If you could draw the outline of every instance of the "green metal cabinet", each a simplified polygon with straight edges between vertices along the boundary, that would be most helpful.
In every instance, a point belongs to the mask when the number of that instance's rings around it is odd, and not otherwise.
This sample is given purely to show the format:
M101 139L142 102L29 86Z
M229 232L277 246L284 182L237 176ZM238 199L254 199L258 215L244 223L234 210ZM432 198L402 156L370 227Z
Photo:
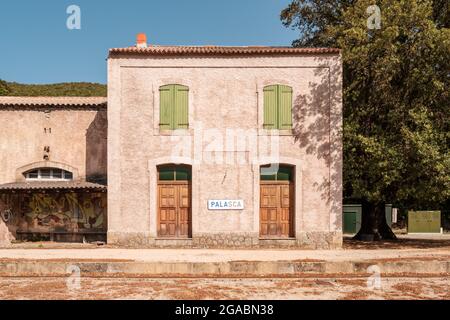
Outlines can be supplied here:
M355 234L359 231L361 227L362 213L362 205L358 204L348 204L343 206L343 234ZM386 220L388 225L391 226L392 224L392 204L387 204L385 208Z
M343 229L344 234L355 234L357 229L357 221L356 221L358 214L357 216L357 212L351 211L346 211L348 212L344 212L344 216Z
M354 234L358 232L360 230L361 226L362 206L358 204L350 204L348 205L344 205L343 208L343 233L346 234Z
M441 233L441 211L408 211L408 233Z
M392 204L386 204L385 209L385 211L386 221L389 227L392 227Z

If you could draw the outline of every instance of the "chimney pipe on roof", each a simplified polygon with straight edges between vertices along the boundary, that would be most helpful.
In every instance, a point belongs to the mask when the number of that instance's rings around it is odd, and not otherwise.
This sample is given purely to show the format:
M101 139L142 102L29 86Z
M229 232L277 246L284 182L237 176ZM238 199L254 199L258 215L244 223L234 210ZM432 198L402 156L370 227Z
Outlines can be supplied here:
M137 42L136 47L139 48L147 48L147 37L145 33L139 33L137 36Z

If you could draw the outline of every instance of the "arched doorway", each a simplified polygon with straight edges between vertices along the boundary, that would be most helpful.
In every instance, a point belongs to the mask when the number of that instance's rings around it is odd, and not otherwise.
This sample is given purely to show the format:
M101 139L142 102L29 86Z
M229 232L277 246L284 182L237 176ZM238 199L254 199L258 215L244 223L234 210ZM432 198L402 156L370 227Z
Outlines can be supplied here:
M294 175L294 169L292 166L273 164L274 165L261 166L260 173L260 237L265 238L290 238L295 237L294 226L295 186Z
M158 237L165 238L190 238L192 221L191 206L192 201L191 196L191 167L186 165L173 165L171 164L158 166L158 227L157 229Z

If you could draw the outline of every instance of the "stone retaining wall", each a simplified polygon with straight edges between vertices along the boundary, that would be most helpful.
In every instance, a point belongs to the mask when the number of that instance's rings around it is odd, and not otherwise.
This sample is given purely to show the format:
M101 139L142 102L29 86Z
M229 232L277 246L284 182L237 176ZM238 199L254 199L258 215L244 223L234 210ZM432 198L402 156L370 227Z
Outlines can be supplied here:
M327 232L307 232L299 234L293 239L260 239L258 234L250 233L234 233L196 234L190 239L162 239L152 238L149 234L143 233L110 233L108 235L108 244L131 248L193 248L216 249L223 248L246 249L250 248L261 249L277 248L308 249L338 249L342 247L343 238L340 232L331 233Z

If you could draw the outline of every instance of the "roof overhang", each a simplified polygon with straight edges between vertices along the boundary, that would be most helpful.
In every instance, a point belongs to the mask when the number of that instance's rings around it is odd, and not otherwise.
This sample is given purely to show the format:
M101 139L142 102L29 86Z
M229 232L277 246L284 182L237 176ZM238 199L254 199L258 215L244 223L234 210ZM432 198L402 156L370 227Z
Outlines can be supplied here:
M105 108L107 105L107 97L34 97L12 96L0 96L0 107L68 107L81 107L79 108L94 107L98 108L100 107Z
M173 55L180 56L187 55L226 55L230 56L235 55L252 55L256 56L261 55L269 55L273 56L282 55L295 55L340 54L341 50L336 48L306 48L284 47L251 46L243 47L238 47L234 46L230 47L224 46L149 46L144 48L138 47L114 48L109 50L110 57L125 55L151 55L160 56Z
M34 182L26 181L24 182L19 182L11 183L0 185L0 193L26 193L31 192L54 191L86 191L107 192L107 186L102 184L95 183L84 181L38 181Z

